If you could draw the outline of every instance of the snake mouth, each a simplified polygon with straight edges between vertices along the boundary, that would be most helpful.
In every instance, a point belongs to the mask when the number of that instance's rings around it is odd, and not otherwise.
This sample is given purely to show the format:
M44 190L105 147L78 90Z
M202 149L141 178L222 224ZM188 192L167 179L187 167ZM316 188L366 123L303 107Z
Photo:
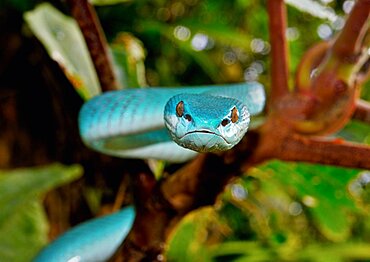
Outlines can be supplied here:
M216 133L206 129L198 129L200 130L196 130L190 131L184 134L180 139L181 139L189 135L194 134L210 134L215 135L223 139L226 144L230 144L224 137Z

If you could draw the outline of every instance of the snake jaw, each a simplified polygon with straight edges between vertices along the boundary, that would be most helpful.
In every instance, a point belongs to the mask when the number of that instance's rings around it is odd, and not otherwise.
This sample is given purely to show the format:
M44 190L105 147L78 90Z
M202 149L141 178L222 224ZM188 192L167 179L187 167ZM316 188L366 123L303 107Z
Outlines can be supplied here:
M183 135L175 140L178 144L182 146L193 150L199 152L217 152L226 150L231 148L234 144L229 143L225 138L216 131L215 132L208 129L196 129L187 132Z
M193 130L185 133L184 135L180 137L180 139L189 134L196 133L201 133L212 134L220 136L220 135L214 132L207 129L196 129L198 130Z
M211 134L217 136L221 138L226 142L224 143L231 144L231 143L226 140L223 136L215 132L211 131L207 129L197 129L199 130L195 130L187 132L182 136L178 139L182 139L186 136L192 134Z

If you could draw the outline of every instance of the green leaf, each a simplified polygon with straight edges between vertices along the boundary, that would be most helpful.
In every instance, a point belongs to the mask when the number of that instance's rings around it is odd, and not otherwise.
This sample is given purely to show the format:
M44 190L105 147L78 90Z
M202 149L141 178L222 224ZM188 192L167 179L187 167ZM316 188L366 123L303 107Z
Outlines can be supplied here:
M9 5L17 9L22 12L24 12L30 9L36 4L36 0L26 0L28 1L22 0L5 0L0 2L0 8L4 7L8 7L6 6Z
M346 242L347 243L331 244L316 244L310 245L305 248L301 251L297 253L298 260L301 261L368 261L370 258L370 246L368 243L364 243Z
M199 52L193 49L189 40L185 41L182 41L174 37L174 31L177 26L170 26L166 24L154 21L145 21L140 23L140 27L143 31L150 32L150 31L159 32L163 36L174 43L182 52L187 54L192 57L192 58L214 82L221 82L220 75L220 70L207 54L203 52Z
M205 207L187 214L173 231L168 240L168 248L166 254L167 261L175 261L179 262L184 261L189 261L189 257L197 258L197 261L210 261L210 258L206 248L206 244L212 242L217 241L219 237L211 236L214 235L208 231L213 230L220 233L222 227L221 223L218 219L218 216L214 209L210 207Z
M349 214L353 213L360 212L355 203L348 193L347 188L350 181L358 174L359 170L348 169L336 167L298 163L286 163L278 161L272 161L262 166L259 169L264 172L269 172L274 182L280 184L284 188L294 191L298 198L305 204L305 199L312 199L311 203L306 203L308 210L313 215L313 221L323 235L332 241L342 241L349 238L353 222Z
M235 28L227 26L223 24L211 23L213 24L205 24L201 21L197 19L190 19L186 20L182 20L180 24L189 28L193 34L199 33L203 33L207 35L215 40L220 43L227 46L229 45L237 47L243 48L247 51L250 51L250 44L252 40L250 36L244 32L238 32Z
M9 171L0 171L0 261L29 261L47 241L48 237L48 226L43 207L39 197L44 193L60 185L65 184L79 178L82 174L81 166L75 165L67 167L59 164L54 164L44 167L17 169Z
M323 5L316 1L308 0L285 0L286 3L304 12L311 14L311 15L322 19L326 19L332 22L334 22L337 18L337 16L333 10Z
M82 98L86 100L101 93L100 85L92 62L85 42L77 24L73 19L63 14L51 5L47 3L43 3L31 11L25 13L24 18L32 31L45 47L51 58L55 60L64 71L65 74Z
M364 143L370 144L370 138L369 140L370 134L370 125L360 121L352 120L338 133L338 136L348 140L361 143L366 142Z
M118 72L119 80L122 86L131 88L134 87L140 87L147 86L145 72L145 67L144 62L146 54L145 55L145 50L141 41L129 33L120 33L116 38L112 44L111 48L115 64L115 68Z
M277 257L272 250L266 249L260 242L254 241L230 241L214 246L210 249L210 253L213 258L219 259L224 262L226 259L221 259L224 258L233 258L232 261L276 261ZM228 261L232 259L227 259Z
M49 166L33 168L18 169L10 171L0 171L0 227L7 220L12 213L17 211L17 209L25 205L29 200L39 196L57 186L65 184L78 178L82 175L82 170L79 165L75 165L67 167L59 164L54 164Z
M48 241L48 223L42 204L34 199L23 202L25 204L15 212L11 213L7 218L7 219L0 227L0 235L2 236L0 239L0 261L10 261L17 262L30 261L35 255Z
M112 5L126 2L130 2L133 0L89 0L89 1L91 4L100 6L107 5Z

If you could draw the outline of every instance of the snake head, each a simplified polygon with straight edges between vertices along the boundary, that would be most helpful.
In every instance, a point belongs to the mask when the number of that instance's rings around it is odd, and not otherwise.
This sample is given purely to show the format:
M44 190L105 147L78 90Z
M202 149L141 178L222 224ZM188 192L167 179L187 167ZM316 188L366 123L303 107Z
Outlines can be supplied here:
M164 110L164 116L165 124L173 140L181 146L187 148L200 152L212 152L228 150L238 143L246 133L250 120L250 115L247 108L243 103L236 99L225 97L206 94L182 94L172 97L167 103Z

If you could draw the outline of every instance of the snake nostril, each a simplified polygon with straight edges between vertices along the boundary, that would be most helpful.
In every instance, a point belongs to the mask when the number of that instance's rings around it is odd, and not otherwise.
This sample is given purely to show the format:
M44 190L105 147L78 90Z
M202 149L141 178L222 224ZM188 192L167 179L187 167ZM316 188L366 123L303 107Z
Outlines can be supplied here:
M229 124L229 120L227 119L223 119L221 123L222 126L227 126L225 125Z
M191 120L192 122L192 118L191 115L187 114L183 117L190 122Z

